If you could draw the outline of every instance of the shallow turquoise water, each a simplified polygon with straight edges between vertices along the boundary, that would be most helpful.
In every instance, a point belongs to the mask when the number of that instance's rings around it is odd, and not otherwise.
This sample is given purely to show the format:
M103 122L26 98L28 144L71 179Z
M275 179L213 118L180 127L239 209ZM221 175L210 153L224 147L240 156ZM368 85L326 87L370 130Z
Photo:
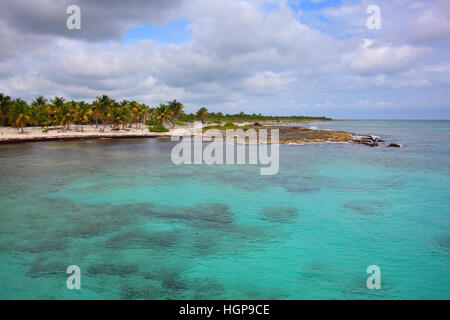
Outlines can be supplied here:
M0 299L336 299L450 299L450 121L339 121L330 123L314 123L309 126L377 135L389 142L402 143L403 148L370 147L348 144L284 145L280 147L280 170L276 176L260 176L258 166L174 166L170 160L170 151L174 144L166 140L144 139L38 143L0 146ZM73 264L81 267L81 290L66 289L66 267ZM368 265L380 265L382 290L367 290Z

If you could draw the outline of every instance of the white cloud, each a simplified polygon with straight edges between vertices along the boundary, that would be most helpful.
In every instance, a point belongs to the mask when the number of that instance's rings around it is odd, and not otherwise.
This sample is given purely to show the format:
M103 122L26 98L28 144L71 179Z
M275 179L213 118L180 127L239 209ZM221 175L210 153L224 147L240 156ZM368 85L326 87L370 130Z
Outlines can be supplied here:
M289 90L290 85L295 82L295 79L289 75L285 74L277 74L270 71L266 71L255 74L255 75L244 80L243 85L246 90L249 94L266 95L272 95L281 92Z
M435 42L442 41L450 41L450 2L446 0L436 2L432 7L422 11L417 19L412 24L413 39L420 42L429 41Z
M152 105L173 98L178 98L190 106L206 105L212 108L220 107L250 109L276 103L277 107L301 112L302 105L319 105L327 111L346 104L335 102L334 96L352 103L358 91L383 90L402 90L407 97L410 89L434 88L435 84L449 85L448 71L448 58L441 50L423 41L419 45L416 39L402 42L386 31L386 38L364 34L365 42L358 36L341 39L331 32L323 32L303 23L284 1L277 1L277 8L267 12L263 10L264 0L247 1L215 0L171 1L157 10L162 16L145 17L145 12L160 2L135 1L143 11L125 8L117 2L107 9L109 20L96 21L101 30L94 34L75 39L53 30L58 21L52 12L40 16L41 10L29 10L9 16L0 14L0 87L8 94L29 99L41 94L48 96L62 95L80 99L91 99L105 92L118 100L124 98L141 100ZM184 44L164 44L151 39L123 45L118 41L130 26L151 22L158 23L181 17L186 18L192 31L191 42ZM355 5L345 5L324 11L329 19L351 20L348 34L354 34L365 28L365 7L367 0ZM422 24L427 22L427 12L434 17L439 0L424 4L424 9L412 4L409 10L417 16L424 15ZM100 11L108 4L105 0L92 3L84 2L88 16ZM447 13L442 13L436 24L430 24L435 33L445 32ZM32 32L23 31L45 16L52 21ZM383 29L390 26L392 12L382 7ZM34 22L18 24L11 21L15 17L28 18ZM397 26L411 16L401 12ZM423 37L434 41L441 36L427 34ZM319 103L315 97L324 93L328 95ZM18 9L25 2L19 1L12 7ZM371 97L360 100L378 101ZM439 91L437 95L444 96L445 91ZM307 103L298 103L303 98ZM285 99L283 104L276 100Z
M356 51L343 55L343 61L349 64L352 70L362 74L381 73L392 73L402 71L411 68L431 55L432 51L430 48L420 47L414 47L409 45L393 46L389 44L379 45L374 45L373 41L366 39L364 42Z

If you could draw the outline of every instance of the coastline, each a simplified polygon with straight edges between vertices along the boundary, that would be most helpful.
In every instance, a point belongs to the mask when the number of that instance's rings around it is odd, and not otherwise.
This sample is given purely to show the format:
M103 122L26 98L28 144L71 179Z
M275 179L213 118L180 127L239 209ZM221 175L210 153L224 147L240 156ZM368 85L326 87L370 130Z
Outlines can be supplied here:
M66 141L108 139L147 138L170 138L175 134L178 129L185 129L193 133L193 124L189 124L184 126L176 126L167 132L150 132L147 127L138 128L134 127L120 130L113 130L110 126L106 126L103 131L103 126L88 125L84 126L82 132L80 127L73 126L70 130L66 129L62 130L58 127L50 127L48 132L44 133L40 127L25 127L23 133L14 128L8 127L0 127L0 144L10 144L51 141ZM312 129L300 126L311 122L310 121L293 123L292 122L280 123L275 123L271 121L257 123L235 123L236 128L242 127L256 129L278 129L280 134L279 144L286 144L320 143L335 142L352 142L367 145L372 147L379 146L379 142L383 142L382 140L363 134L356 134L349 132Z
M141 129L133 128L117 131L112 129L107 126L104 132L100 132L101 126L97 127L93 126L84 126L83 131L74 129L68 130L61 130L55 127L51 128L47 133L43 133L40 127L32 127L24 128L24 134L14 128L8 127L0 127L0 144L9 144L33 142L56 141L92 140L95 139L115 139L138 138L166 138L171 137L171 133L149 132L147 127Z

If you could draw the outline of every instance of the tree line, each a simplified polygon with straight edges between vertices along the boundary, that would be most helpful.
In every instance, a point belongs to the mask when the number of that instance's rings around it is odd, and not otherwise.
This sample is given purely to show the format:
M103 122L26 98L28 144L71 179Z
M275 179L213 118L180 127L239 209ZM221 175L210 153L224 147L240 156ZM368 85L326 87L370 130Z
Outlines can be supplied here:
M253 114L249 115L242 112L238 114L226 114L209 112L204 106L195 113L185 113L183 104L176 99L152 108L145 104L127 100L117 101L105 95L99 96L91 103L80 101L67 101L62 97L55 97L49 100L40 95L29 104L20 98L14 100L0 92L0 125L14 127L23 132L23 128L28 126L41 127L43 132L47 132L49 128L57 126L62 130L71 130L73 125L78 130L83 131L83 125L94 125L102 131L108 126L115 130L125 130L134 126L139 129L146 125L158 131L162 131L168 126L173 127L178 123L198 121L214 123L253 121L279 121L286 120L293 121L316 120L332 120L324 117L291 116L287 117L277 116L266 116Z
M40 127L44 130L48 130L49 127L57 126L62 130L70 130L73 125L78 130L83 131L83 126L88 125L94 125L104 131L106 126L110 126L115 130L130 128L134 125L139 129L150 120L156 121L163 125L170 125L173 127L176 119L183 114L183 104L175 100L170 101L165 104L161 104L157 107L151 108L145 104L134 101L123 100L119 102L104 95L98 97L91 104L84 101L67 101L62 97L58 97L48 100L42 96L37 97L29 104L20 98L13 100L10 97L0 93L0 124L4 126L12 126L23 132L23 128L29 126Z

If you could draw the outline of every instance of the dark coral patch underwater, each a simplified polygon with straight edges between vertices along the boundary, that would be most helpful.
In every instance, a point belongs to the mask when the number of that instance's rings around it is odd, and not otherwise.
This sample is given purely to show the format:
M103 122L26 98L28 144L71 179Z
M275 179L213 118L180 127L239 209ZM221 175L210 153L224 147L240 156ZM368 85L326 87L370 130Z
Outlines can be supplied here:
M279 206L275 207L269 207L262 210L262 219L267 220L271 222L290 222L297 218L298 214L298 210L295 208L287 206Z
M377 215L383 212L383 210L387 205L387 203L383 201L375 200L352 200L344 203L343 206L344 208L360 215L368 216Z

